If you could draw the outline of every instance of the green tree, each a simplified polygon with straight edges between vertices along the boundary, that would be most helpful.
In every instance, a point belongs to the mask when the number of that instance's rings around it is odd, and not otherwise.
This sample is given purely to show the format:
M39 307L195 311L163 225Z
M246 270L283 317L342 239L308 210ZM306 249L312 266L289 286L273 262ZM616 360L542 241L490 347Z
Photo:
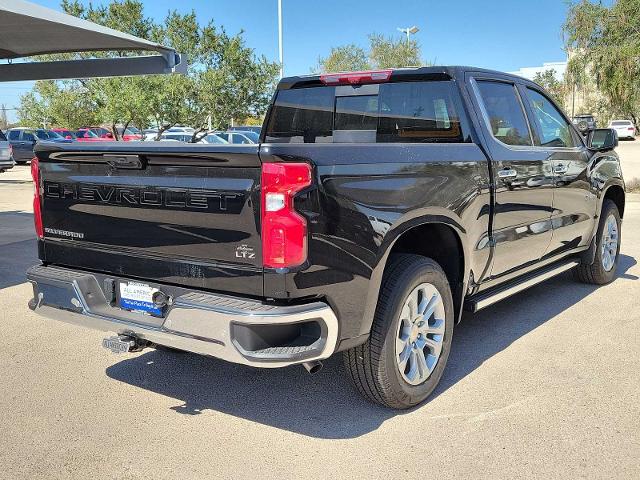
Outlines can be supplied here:
M564 108L566 93L565 83L557 79L555 69L548 69L542 72L539 72L534 76L533 81L544 88L556 102L556 103Z
M349 44L332 48L329 55L325 58L320 57L315 71L328 72L359 71L367 70L371 68L367 52L363 49L354 44Z
M421 48L417 41L411 39L408 43L403 37L394 38L376 34L369 35L370 46L369 57L374 66L381 69L419 66L423 64L421 60Z
M21 124L34 127L48 125L64 127L74 129L87 125L93 124L97 121L95 105L90 95L80 86L74 90L69 87L70 82L47 81L37 81L33 90L21 96L20 106L18 108L17 115Z
M332 48L329 56L319 58L315 71L322 72L357 71L361 70L394 68L425 65L421 58L421 48L418 42L414 40L407 42L404 37L394 38L372 33L368 38L369 42L368 51L354 44L350 44Z
M570 56L568 71L570 83L583 86L592 77L605 99L611 114L628 117L640 128L640 36L637 29L640 24L640 0L616 0L610 5L583 0L573 3L570 7L567 19L563 27L566 47Z

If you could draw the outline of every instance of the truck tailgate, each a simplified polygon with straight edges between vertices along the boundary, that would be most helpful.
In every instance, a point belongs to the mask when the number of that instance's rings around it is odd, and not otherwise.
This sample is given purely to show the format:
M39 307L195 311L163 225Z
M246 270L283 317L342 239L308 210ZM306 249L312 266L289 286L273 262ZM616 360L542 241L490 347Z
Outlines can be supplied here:
M44 240L40 255L44 262L131 277L200 288L261 296L263 292L260 229L260 186L261 166L257 146L174 145L142 142L123 145L105 144L45 145L37 148L41 176Z

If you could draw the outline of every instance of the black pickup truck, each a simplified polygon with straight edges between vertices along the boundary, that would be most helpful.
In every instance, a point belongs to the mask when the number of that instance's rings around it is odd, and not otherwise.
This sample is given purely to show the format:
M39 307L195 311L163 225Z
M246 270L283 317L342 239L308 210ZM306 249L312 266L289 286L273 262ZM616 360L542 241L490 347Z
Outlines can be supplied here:
M279 84L257 146L169 145L165 143L40 144L31 167L36 185L34 207L40 263L28 271L34 294L29 307L44 316L116 334L102 342L113 351L134 351L159 345L258 367L281 367L300 363L313 373L327 357L342 351L347 371L359 391L371 400L393 408L408 408L421 402L436 388L448 360L454 328L464 310L474 312L571 268L579 281L602 285L614 279L626 196L613 130L597 129L584 138L538 84L499 72L463 67L427 67L285 78Z

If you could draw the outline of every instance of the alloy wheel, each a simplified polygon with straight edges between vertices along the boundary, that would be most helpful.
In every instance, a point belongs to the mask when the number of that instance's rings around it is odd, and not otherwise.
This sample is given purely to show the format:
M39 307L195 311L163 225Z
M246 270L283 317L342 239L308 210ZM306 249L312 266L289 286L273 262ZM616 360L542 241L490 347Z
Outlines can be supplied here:
M422 283L411 292L405 301L401 312L397 332L395 349L397 366L404 380L411 385L419 385L427 380L436 366L441 354L445 332L445 308L442 297L434 285L427 283Z
M618 242L619 238L617 221L614 215L610 214L607 218L602 234L601 249L601 253L602 265L605 271L609 272L614 267L618 251Z

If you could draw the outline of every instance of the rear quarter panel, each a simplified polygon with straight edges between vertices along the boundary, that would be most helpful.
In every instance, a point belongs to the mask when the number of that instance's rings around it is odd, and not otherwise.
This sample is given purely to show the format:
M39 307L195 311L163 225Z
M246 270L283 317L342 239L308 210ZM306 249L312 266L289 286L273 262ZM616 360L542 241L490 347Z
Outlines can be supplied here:
M314 166L315 188L298 198L296 206L309 221L309 256L306 264L286 275L265 271L265 295L278 298L323 297L333 306L341 320L340 339L359 337L369 332L385 265L391 247L404 232L423 223L435 222L448 224L457 232L464 246L466 271L474 271L477 278L485 266L489 256L487 237L490 210L489 175L486 157L476 144L306 144L269 144L262 146L261 155L262 161L308 161Z

